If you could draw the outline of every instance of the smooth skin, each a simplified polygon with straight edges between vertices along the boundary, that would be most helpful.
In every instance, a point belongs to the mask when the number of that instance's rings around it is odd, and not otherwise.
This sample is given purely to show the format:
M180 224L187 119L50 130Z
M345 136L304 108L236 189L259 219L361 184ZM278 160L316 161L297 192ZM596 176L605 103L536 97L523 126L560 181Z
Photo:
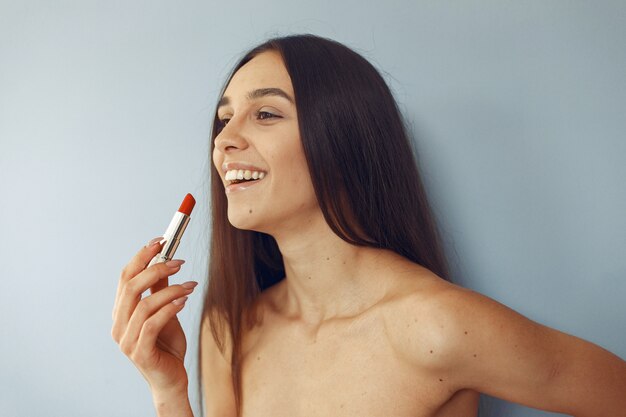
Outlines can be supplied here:
M351 246L336 236L324 221L314 194L300 142L296 108L293 101L280 96L249 94L260 89L277 88L294 98L291 81L279 55L268 51L252 59L234 75L224 94L229 102L217 110L224 127L215 140L214 163L223 180L222 163L237 162L253 165L268 173L262 181L244 190L227 192L229 220L235 227L269 233L276 239L285 264L285 279L260 294L255 304L264 319L245 335L242 344L243 415L258 417L369 416L420 417L475 417L479 391L528 406L583 417L626 416L626 362L598 346L531 321L494 300L446 282L429 271L389 251ZM188 378L183 366L184 336L174 315L183 307L172 303L188 294L183 287L174 285L140 300L141 292L180 269L162 265L144 268L160 248L154 246L142 249L122 272L114 316L113 337L150 383L159 416L191 416L186 390ZM202 329L201 365L207 417L234 416L234 399L230 370L230 341L223 356L205 324Z

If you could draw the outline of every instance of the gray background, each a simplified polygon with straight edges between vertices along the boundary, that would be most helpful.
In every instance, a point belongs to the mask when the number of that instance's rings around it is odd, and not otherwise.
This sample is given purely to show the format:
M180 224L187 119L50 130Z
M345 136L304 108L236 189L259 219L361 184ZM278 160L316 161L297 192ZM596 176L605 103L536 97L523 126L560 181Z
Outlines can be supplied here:
M241 52L269 36L309 32L337 39L361 52L385 73L416 138L421 169L444 234L457 281L490 296L537 321L587 339L626 358L625 318L626 270L626 140L626 84L626 2L581 2L319 1L267 0L230 2L188 1L26 1L0 2L0 270L0 415L5 416L133 416L154 414L146 383L110 338L111 310L120 269L143 243L162 233L186 192L193 192L199 201L179 256L188 260L178 278L202 280L206 272L208 140L210 122L221 83ZM191 345L187 362L194 368L200 295L197 290L181 315ZM550 415L486 397L482 403L484 415L521 417Z

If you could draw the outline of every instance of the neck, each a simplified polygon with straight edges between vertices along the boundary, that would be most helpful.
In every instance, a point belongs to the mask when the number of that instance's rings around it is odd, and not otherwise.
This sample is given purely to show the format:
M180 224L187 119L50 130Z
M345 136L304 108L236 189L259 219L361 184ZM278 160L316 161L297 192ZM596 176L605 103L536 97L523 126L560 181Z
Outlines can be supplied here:
M378 249L351 245L332 232L320 212L313 221L307 223L307 227L288 233L273 233L283 257L286 277L279 295L279 308L286 316L300 319L308 323L320 323L329 319L355 315L379 301L385 295L385 283L381 274L382 270L381 259L388 252Z

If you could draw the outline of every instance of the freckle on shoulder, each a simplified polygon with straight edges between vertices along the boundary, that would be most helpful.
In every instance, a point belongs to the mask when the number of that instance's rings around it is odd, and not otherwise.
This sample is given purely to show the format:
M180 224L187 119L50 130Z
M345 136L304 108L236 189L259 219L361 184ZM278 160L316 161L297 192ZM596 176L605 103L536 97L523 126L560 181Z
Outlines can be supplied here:
M396 281L393 296L389 297L385 309L385 320L391 333L401 336L406 336L406 332L410 332L414 346L408 348L412 350L420 345L424 346L424 352L430 356L429 351L442 352L452 332L458 331L460 336L468 336L470 329L462 327L464 323L462 309L457 309L457 303L468 295L470 291L442 279L426 269L418 266L409 274L401 274Z

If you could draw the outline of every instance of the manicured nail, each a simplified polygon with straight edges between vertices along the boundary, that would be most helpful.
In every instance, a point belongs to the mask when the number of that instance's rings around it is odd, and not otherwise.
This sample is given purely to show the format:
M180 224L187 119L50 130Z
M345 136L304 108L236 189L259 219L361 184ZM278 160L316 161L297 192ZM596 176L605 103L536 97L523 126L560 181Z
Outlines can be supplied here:
M146 247L149 247L155 245L159 242L163 240L163 237L158 237L149 241L146 245Z
M166 266L170 268L174 268L179 267L186 262L184 260L180 260L176 259L178 260L171 260L165 263Z
M176 305L180 306L184 305L188 298L187 296L180 298L173 301L172 303Z
M182 287L187 289L191 289L195 288L198 284L198 282L192 281L188 281L190 282L186 282L180 285L182 286Z

